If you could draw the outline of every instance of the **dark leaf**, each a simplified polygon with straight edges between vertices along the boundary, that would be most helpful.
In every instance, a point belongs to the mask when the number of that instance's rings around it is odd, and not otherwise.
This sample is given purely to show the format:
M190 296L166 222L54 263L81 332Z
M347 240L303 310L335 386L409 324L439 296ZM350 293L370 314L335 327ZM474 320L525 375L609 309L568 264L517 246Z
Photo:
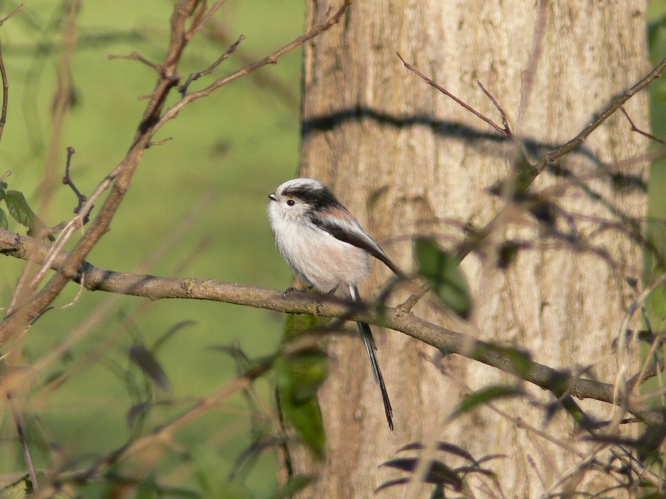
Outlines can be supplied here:
M8 228L8 220L7 216L5 212L1 207L0 210L0 227L1 227L7 230Z
M133 362L140 368L142 372L150 378L155 384L157 386L165 390L169 390L167 377L161 366L152 354L144 345L137 344L129 348L129 359Z
M431 288L446 306L462 318L467 318L471 311L472 304L470 292L465 278L459 267L457 259L453 255L441 250L433 238L420 238L416 240L415 254L419 271L428 282Z
M520 247L517 243L509 241L502 244L499 250L498 259L498 267L504 270L508 269L514 262L518 254Z
M485 404L497 399L521 396L525 393L523 391L520 387L501 385L494 385L474 392L465 397L451 417L453 419L461 415L470 411L480 405Z
M399 479L393 480L385 482L376 489L375 488L375 493L387 488L397 485L408 484L411 480L411 478L401 478Z
M445 490L442 484L437 484L434 488L432 493L430 499L445 499L446 497Z
M476 467L464 466L466 467L460 467L455 469L454 471L463 475L464 476L469 474L476 473L482 474L489 477L494 477L495 473L490 470L485 469Z
M133 428L138 418L145 415L155 405L151 402L144 402L137 404L133 405L128 412L127 418L129 427Z
M660 447L666 436L666 424L663 423L650 426L648 426L638 439L637 444L639 459L642 461L655 456L656 452Z
M308 486L315 480L315 476L310 474L302 474L291 477L287 483L270 498L273 499L283 499L290 498Z
M558 413L564 409L560 401L556 400L545 405L544 421L543 423L544 427L548 426L549 424Z
M278 438L268 438L254 443L247 448L236 460L236 467L240 467L247 459L266 449L273 447L276 447L282 443L282 439Z
M176 333L184 328L189 326L196 325L196 321L188 320L187 321L183 321L176 324L167 330L154 344L151 350L154 356L160 348Z
M502 454L493 454L495 455L491 455L485 456L477 461L476 464L477 466L485 462L496 459L501 458L508 458L508 455Z
M449 453L463 458L473 463L477 464L477 462L469 452L462 448L450 443L440 441L437 444L437 450ZM402 447L396 453L405 451L410 450L420 450L425 448L425 446L419 442L415 442Z
M216 345L208 347L208 349L213 350L219 351L227 354L235 360L237 373L240 375L246 372L250 367L251 362L249 358L245 353L239 346L235 345Z
M449 467L440 461L433 460L428 463L428 467L425 479L426 482L430 483L451 485L456 489L460 489L462 482L461 478ZM420 458L401 458L385 462L381 465L414 473L418 466L421 460Z

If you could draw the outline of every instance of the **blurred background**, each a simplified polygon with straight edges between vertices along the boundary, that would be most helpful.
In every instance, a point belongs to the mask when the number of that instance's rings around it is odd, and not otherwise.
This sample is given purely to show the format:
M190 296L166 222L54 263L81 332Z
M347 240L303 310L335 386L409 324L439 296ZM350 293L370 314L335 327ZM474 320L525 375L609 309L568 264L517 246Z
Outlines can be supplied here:
M290 272L275 247L266 216L267 194L282 182L296 175L298 162L301 50L295 50L279 61L225 87L189 106L159 132L155 140L172 139L147 151L110 231L87 259L96 266L126 272L138 271L163 276L198 277L283 289L291 284ZM32 365L74 332L84 338L55 362L34 373L26 399L25 422L37 467L81 468L137 435L165 422L235 376L238 367L233 357L214 347L235 345L252 359L272 353L279 344L284 317L277 313L216 303L181 300L152 302L142 299L86 292L77 297L78 285L72 284L22 341L23 365ZM54 129L52 115L58 75L62 70L62 20L67 8L80 3L70 0L27 0L24 10L0 28L2 50L10 84L8 120L0 146L0 175L10 169L9 188L23 192L33 208L39 208L46 157L58 134L62 133L57 190L43 221L50 227L70 218L77 201L69 188L59 184L66 160L65 146L75 147L71 175L79 190L88 195L118 163L130 145L146 103L141 97L152 92L156 79L154 70L136 61L107 57L135 52L156 63L163 61L173 0L81 1L76 21L78 41L71 61L72 103L63 125ZM235 462L251 443L271 428L272 385L270 377L255 384L257 398L251 405L240 394L186 428L170 448L157 451L154 460L165 459L157 479L215 497L271 497L277 486L277 450L269 448L256 461L238 469ZM263 57L302 34L305 24L305 3L301 0L228 0L204 32L194 38L185 53L180 68L184 75L207 68L243 33L246 37L236 52L211 75L192 84L191 90L202 88L217 78ZM26 470L9 413L4 413L0 421L0 477L4 483ZM153 347L160 342L156 354L168 381L167 389L157 388L127 359L130 346ZM666 1L652 1L648 31L654 63L666 55ZM653 220L666 218L666 170L655 166L650 185L650 215ZM0 261L0 304L7 305L24 263L4 256ZM659 80L651 88L654 134L666 138L666 82ZM96 484L83 490L86 497L105 497L107 484ZM0 0L0 18L15 9L20 2ZM657 241L666 241L661 222L650 225ZM10 219L10 229L22 233L26 231Z
M282 182L296 175L298 159L301 50L295 50L273 65L229 85L188 107L154 139L174 139L148 150L109 232L87 259L98 267L128 272L137 270L163 276L200 277L285 290L292 275L275 247L266 214L269 193ZM56 462L78 470L91 460L123 445L133 433L128 422L129 410L142 402L169 401L151 411L143 431L169 419L237 374L234 359L210 346L236 344L253 358L274 352L280 341L283 315L262 310L188 300L152 302L123 296L101 312L113 296L86 292L76 299L78 286L71 283L52 309L31 330L23 344L25 364L32 364L76 329L87 331L85 338L44 372L36 372L28 401L26 418L37 468ZM44 221L49 227L71 218L77 200L69 188L60 184L66 158L66 145L76 148L70 173L79 190L88 195L125 156L147 102L139 97L153 92L156 71L136 61L107 58L137 52L154 63L163 62L174 1L162 0L81 2L77 21L79 37L70 68L73 90L71 112L65 117L56 192ZM23 11L0 28L4 58L10 84L8 120L0 147L0 170L10 170L9 187L23 192L34 210L38 210L46 156L54 136L52 109L61 60L62 20L65 8L78 2L28 0ZM228 0L205 32L195 37L186 51L180 69L185 75L208 68L242 33L246 38L234 55L209 76L191 84L190 90L199 89L249 62L262 58L302 34L305 24L305 2L289 0ZM160 479L173 473L189 476L192 487L198 474L219 479L210 492L225 483L240 453L250 444L253 412L240 395L187 428L177 439L181 447L170 449L172 465ZM174 327L179 327L160 348L157 356L169 380L169 391L154 389L128 360L128 347L140 343L150 347ZM10 417L1 419L0 474L26 470ZM276 486L276 451L265 452L247 480L258 497L268 497ZM24 262L2 256L0 263L0 304L7 305ZM257 410L266 413L273 401L268 382L255 384L265 405ZM0 18L15 9L20 2L0 2ZM9 228L25 235L25 230L11 219ZM93 318L100 322L91 328L85 324Z

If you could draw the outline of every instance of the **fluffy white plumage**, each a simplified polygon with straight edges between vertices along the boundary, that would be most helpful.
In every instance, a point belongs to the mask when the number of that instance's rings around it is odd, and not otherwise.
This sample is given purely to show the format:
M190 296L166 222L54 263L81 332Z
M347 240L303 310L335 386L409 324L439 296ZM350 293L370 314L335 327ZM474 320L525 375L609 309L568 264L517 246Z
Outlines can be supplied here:
M366 234L357 221L349 212L320 181L301 177L283 183L271 194L268 212L271 226L279 250L293 271L303 280L323 292L329 292L341 285L347 286L353 299L360 302L357 285L369 276L370 254L382 261L399 276L404 276L372 238ZM393 429L392 410L379 365L375 353L377 349L369 324L358 322L358 326L369 356L374 376L381 390L389 428Z
M314 193L326 188L320 182L309 179L295 179L282 184L274 194L275 198L269 205L269 214L271 225L279 250L294 272L303 280L323 292L328 292L342 284L355 286L369 276L369 255L367 251L338 239L315 223L316 218L321 218L321 214L312 213L312 205L296 195L305 190ZM361 237L366 236L370 243L374 243L363 231L357 221L341 206L333 206L326 211L326 217L337 215L337 225L343 230L348 231ZM296 203L290 207L289 202Z

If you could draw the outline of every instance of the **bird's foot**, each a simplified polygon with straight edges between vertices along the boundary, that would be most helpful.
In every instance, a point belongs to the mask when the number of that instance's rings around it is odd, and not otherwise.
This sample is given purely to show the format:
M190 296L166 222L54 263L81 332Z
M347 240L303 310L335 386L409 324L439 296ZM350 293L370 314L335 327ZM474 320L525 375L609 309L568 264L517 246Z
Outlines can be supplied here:
M334 295L338 288L338 286L337 286L332 289L326 293L321 296L327 297L330 297ZM322 301L321 299L317 301L316 309L316 313L318 314L320 309L324 304L323 299Z
M284 299L288 294L297 293L306 293L312 290L314 286L309 286L303 290L301 290L295 287L290 287L285 290L283 294Z

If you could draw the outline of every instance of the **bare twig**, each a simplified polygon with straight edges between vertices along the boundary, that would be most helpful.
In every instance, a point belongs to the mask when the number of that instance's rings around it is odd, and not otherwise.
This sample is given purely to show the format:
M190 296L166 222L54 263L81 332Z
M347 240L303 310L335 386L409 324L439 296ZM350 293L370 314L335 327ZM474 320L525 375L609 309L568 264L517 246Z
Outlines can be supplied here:
M75 152L75 150L72 146L67 147L67 151L66 170L65 175L62 180L62 184L70 186L77 198L77 206L74 210L74 214L79 214L84 204L87 200L87 196L83 195L77 188L71 178L70 173L71 159ZM88 222L89 218L89 212L83 219L83 223L84 225Z
M485 88L478 78L475 82L495 106L498 110L500 114L502 119L503 129L507 137L511 138L513 135L510 129L507 118L505 112L501 106L490 92Z
M13 400L13 396L11 393L7 393L7 397L14 422L17 428L17 432L30 477L32 484L32 489L35 491L39 490L35 469L33 464L26 437L16 405Z
M622 93L584 129L575 137L559 148L554 151L543 156L536 167L540 173L547 166L566 154L570 152L583 143L586 138L630 99L657 78L659 78L666 67L666 59L664 59L646 76L633 86Z
M109 55L108 58L109 60L120 59L135 60L140 62L150 67L156 71L161 75L163 71L163 67L150 61L146 59L142 56L136 51L135 51L128 55Z
M539 6L530 56L525 70L522 76L523 83L519 108L518 113L518 134L522 129L521 124L525 117L525 115L530 103L536 73L543 51L543 41L545 37L547 20L548 4L548 0L540 0Z
M160 146L169 141L173 140L173 137L168 137L159 141L152 141L147 144L146 149L157 146Z
M185 106L198 99L210 95L213 91L266 65L271 64L276 64L281 57L307 42L316 36L337 24L352 4L353 0L345 0L342 6L337 10L333 16L327 15L309 31L265 58L252 64L248 65L229 75L219 79L204 89L194 92L188 94L166 111L155 126L155 130L159 129L168 121L175 118L178 114Z
M225 2L225 0L220 0L213 5L209 10L209 11L204 14L206 6L206 0L204 0L201 8L199 13L197 17L194 21L190 29L187 33L186 36L190 39L203 28L206 24L212 17L215 13Z
M7 177L11 175L11 171L8 171L0 177L0 182L3 182Z
M2 82L3 93L2 102L2 110L0 114L0 138L1 140L6 122L8 104L8 95L9 85L3 58L1 44L0 42L0 74ZM23 9L25 3L21 3L15 10L0 20L0 26Z
M299 97L294 90L293 85L287 84L271 72L259 72L255 71L248 75L255 84L276 96L284 102L289 108L296 109L299 105ZM224 46L228 46L233 42L222 23L208 22L206 35L216 42ZM258 59L255 55L239 47L234 53L235 58L244 66L251 64Z
M0 43L0 73L2 81L2 88L3 92L2 103L2 110L0 116L0 140L5 128L7 114L8 104L8 97L9 85L5 67L2 53L1 42Z
M499 133L503 136L509 137L508 132L498 125L492 120L480 113L460 99L451 93L421 72L403 58L400 53L396 52L396 54L406 68L414 73L421 78L427 83L435 88L445 95L449 97L464 108L494 128ZM486 90L481 87L485 91Z
M233 43L221 57L213 63L210 67L205 70L195 73L191 73L184 84L178 87L178 91L180 92L182 96L186 95L190 84L198 79L203 76L210 74L225 60L235 51L238 46L245 38L245 36L241 34L235 43Z
M6 16L0 20L0 26L1 26L7 21L11 18L18 13L23 10L24 6L24 2L22 2L16 9Z
M623 106L620 109L628 120L630 124L631 130L640 134L646 137L658 142L663 145L666 145L666 141L655 136L636 127L636 126Z

